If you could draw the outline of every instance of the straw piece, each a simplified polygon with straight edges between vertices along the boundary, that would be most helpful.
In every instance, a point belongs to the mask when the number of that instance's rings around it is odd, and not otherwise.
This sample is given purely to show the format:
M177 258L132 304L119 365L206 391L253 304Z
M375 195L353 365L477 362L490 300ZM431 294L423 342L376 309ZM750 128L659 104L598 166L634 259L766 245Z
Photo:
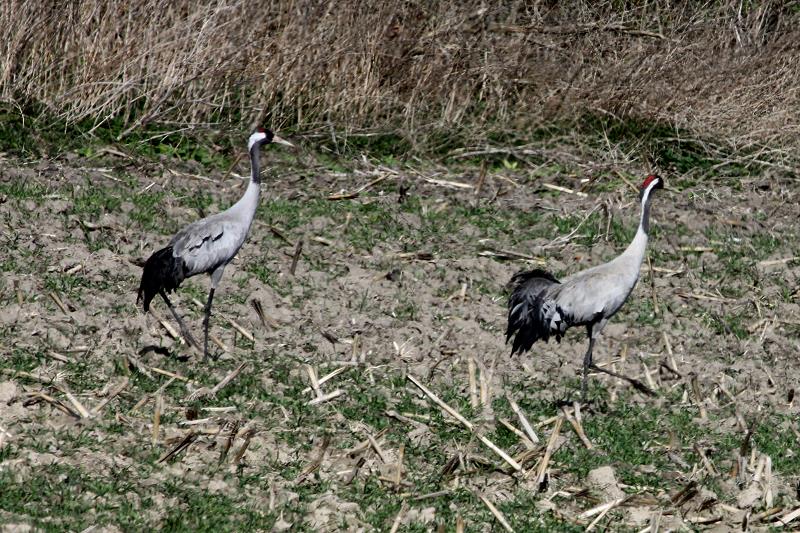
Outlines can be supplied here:
M45 393L39 391L32 394L31 397L32 398L36 397L49 403L66 414L72 416L76 418L80 418L80 414L75 411L61 401L50 396ZM28 399L24 405L30 403Z
M479 402L477 390L476 371L476 366L475 361L473 357L469 357L467 361L468 367L469 383L470 399L470 403L473 408L477 408L479 406Z
M590 450L594 448L592 444L586 435L581 424L571 415L570 415L566 409L562 407L561 410L563 415L573 428L575 432L578 436L586 448Z
M465 523L463 519L460 514L457 514L456 519L456 533L464 533L465 531Z
M224 462L236 438L241 423L237 420L232 420L234 421L227 422L223 428L221 428L220 433L227 427L229 431L228 436L222 448L221 447L218 463L220 465Z
M336 377L340 374L350 369L350 367L344 366L336 369L330 373L317 380L319 386ZM301 391L304 395L310 392L314 389L311 387L307 387Z
M48 294L53 301L60 309L65 315L69 316L69 310L63 302L57 293L51 292Z
M239 333L253 343L255 341L254 336L247 330L242 326L232 319L227 318L227 320L233 328L237 330Z
M27 372L9 368L0 368L0 372L15 377L23 377L43 384L52 385L57 383L63 381L63 375L59 372L54 376L43 376Z
M707 412L703 404L703 400L701 391L698 379L696 374L693 374L690 379L690 383L693 394L695 398L695 401L698 407L701 420L708 420Z
M129 382L129 378L126 376L108 395L105 399L92 409L92 413L95 415L99 414L111 400L112 400L126 388Z
M401 444L398 451L397 469L395 475L395 481L396 489L399 491L402 479L403 464L405 445Z
M586 197L587 193L582 192L578 191L573 191L575 190L569 188L557 185L548 183L542 183L542 186L555 191L562 192L570 194L574 194L580 197Z
M477 434L478 438L488 447L491 449L515 470L520 472L523 468L517 462L501 449L493 443L486 437L483 435Z
M176 378L172 377L169 380L159 387L159 388L155 393L151 395L145 394L131 409L128 413L133 413L144 405L151 397L156 396L163 393L166 388L174 382Z
M152 433L152 437L151 441L154 447L157 444L160 426L160 417L163 406L163 398L161 394L157 394L155 400L155 404L153 418Z
M67 357L54 351L48 351L47 354L50 357L60 362L66 363L70 363L73 361Z
M150 367L150 370L159 374L165 375L165 376L182 381L189 383L197 383L190 379L178 374L176 374L170 371L161 369L156 367Z
M482 442L499 456L516 471L521 471L522 467L512 458L488 439L488 438L482 435L475 430L474 425L424 386L415 378L408 373L407 378L413 383L444 410L459 421L479 438Z
M250 443L252 438L256 432L255 428L250 428L245 432L243 437L244 441L240 448L235 454L231 462L234 464L240 464L243 457Z
M72 393L68 390L62 388L62 391L70 402L75 407L81 418L89 418L92 416L90 413Z
M253 335L247 330L231 318L222 313L215 311L215 315L221 317L242 335L252 342L255 340ZM219 347L225 351L229 351L227 347L219 341L219 339L214 340L211 335L209 338L216 343ZM198 308L203 309L205 308L205 304L193 297L192 301Z
M703 463L704 467L709 474L713 476L718 476L719 474L713 464L699 445L695 442L694 447L695 452L699 455Z
M297 266L302 253L303 243L303 239L297 241L295 249L292 258L290 269L290 275L295 276Z
M518 429L510 423L511 422L504 418L498 418L499 422L510 431L516 435L528 450L535 449L535 444L531 441L527 435Z
M618 498L602 504L591 509L585 512L580 515L581 518L588 518L596 514L599 515L587 526L586 531L591 531L608 512L625 502L627 498Z
M541 489L543 487L546 473L550 458L555 449L558 437L563 421L563 416L559 416L556 420L555 425L552 431L543 457L537 469L536 478L537 486Z
M472 432L474 429L474 425L465 418L428 389L412 375L408 373L407 378L440 407L454 418L460 422Z
M384 174L374 179L366 184L351 192L347 192L335 193L331 194L326 198L329 200L335 200L352 199L357 197L361 193L388 178L390 174Z
M322 395L316 373L313 367L307 364L305 367L306 373L308 374L312 389L314 390L316 396L318 397L322 396Z
M425 177L423 175L422 179L430 184L448 187L464 189L474 189L474 185L453 181L449 180L445 180Z
M396 533L398 531L403 517L407 511L407 505L405 501L404 501L394 520L391 528L389 533Z
M383 463L388 463L387 459L383 451L375 438L371 435L367 433L367 438L370 444L377 454Z
M197 438L198 434L192 430L176 445L173 449L166 452L158 459L157 463L162 463L173 458L182 452L189 448L189 447Z
M317 405L331 400L347 393L343 390L337 389L329 393L319 397L315 398L308 402L309 406Z
M481 500L504 528L507 532L513 532L513 529L502 514L488 499L481 495L479 497Z
M323 438L323 440L319 447L318 451L313 460L307 465L296 479L294 483L298 484L305 480L309 476L320 467L324 458L331 441L331 436L326 434Z
M246 365L246 362L240 364L237 368L232 371L216 385L211 389L211 395L213 396L226 386L238 376Z
M532 443L537 444L541 441L540 440L522 411L519 407L517 403L509 396L507 396L508 401L510 406L512 410L517 416L523 429Z
M786 526L792 521L799 517L800 517L800 508L798 508L786 514L776 520L772 525L779 526Z

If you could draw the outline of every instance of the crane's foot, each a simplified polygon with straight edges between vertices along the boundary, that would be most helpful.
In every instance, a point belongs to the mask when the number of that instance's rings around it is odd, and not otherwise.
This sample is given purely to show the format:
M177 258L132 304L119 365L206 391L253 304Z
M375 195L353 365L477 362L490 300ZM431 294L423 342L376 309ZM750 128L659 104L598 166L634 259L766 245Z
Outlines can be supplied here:
M204 361L208 361L210 359L215 362L218 361L222 353L221 351L216 353L212 353L206 350L205 352L204 350Z
M579 404L581 409L586 412L596 412L605 410L606 403L603 399L597 398L591 398L583 399L566 397L555 401L554 405L556 409L567 408L572 408L576 403Z
M592 363L589 368L596 371L610 375L619 379L623 379L632 385L637 390L649 396L657 396L657 393L639 380L599 367Z

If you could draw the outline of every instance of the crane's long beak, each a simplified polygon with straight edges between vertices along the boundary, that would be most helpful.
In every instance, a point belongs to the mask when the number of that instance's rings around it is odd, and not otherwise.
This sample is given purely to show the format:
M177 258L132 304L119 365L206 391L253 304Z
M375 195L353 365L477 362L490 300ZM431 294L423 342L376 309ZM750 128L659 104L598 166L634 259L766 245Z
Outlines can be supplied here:
M291 147L295 147L295 145L294 145L288 141L276 135L274 135L272 139L272 142L282 144Z

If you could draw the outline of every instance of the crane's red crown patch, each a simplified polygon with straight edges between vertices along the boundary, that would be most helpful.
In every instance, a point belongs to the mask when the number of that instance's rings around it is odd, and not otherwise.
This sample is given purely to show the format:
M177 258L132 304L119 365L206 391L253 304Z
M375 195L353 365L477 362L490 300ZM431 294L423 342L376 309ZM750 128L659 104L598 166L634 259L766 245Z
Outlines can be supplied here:
M648 187L654 180L658 179L659 178L655 175L648 175L641 185L640 189L644 189Z

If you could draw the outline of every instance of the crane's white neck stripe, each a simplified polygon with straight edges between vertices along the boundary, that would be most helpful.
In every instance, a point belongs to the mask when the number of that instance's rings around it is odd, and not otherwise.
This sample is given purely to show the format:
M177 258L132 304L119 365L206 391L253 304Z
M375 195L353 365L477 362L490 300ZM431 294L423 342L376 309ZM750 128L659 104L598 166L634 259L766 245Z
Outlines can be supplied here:
M642 195L641 203L643 204L648 201L648 199L653 189L658 183L658 179L656 179L651 182L646 188Z
M266 134L262 132L254 132L250 137L248 143L248 151L251 151L254 145L258 142L266 138Z

